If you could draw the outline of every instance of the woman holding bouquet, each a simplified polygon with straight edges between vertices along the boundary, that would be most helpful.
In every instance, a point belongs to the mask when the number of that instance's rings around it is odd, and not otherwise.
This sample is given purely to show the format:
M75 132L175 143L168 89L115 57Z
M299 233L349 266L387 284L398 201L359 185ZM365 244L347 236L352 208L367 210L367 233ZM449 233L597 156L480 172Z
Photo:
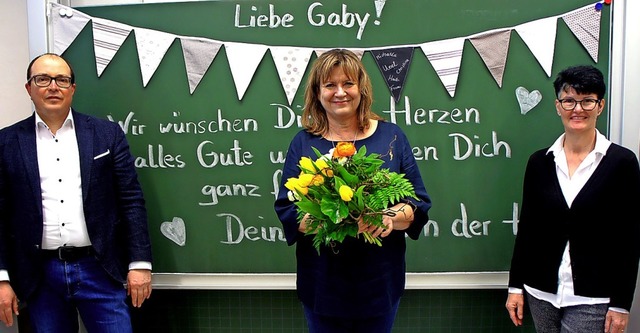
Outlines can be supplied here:
M333 49L320 55L311 68L305 92L305 103L302 118L303 129L291 140L284 165L281 185L275 204L275 210L281 220L288 244L296 244L298 296L302 303L310 332L367 332L390 332L405 285L405 235L417 240L427 220L431 202L425 188L408 139L397 125L386 122L372 111L372 85L362 63L353 52L342 49ZM318 227L318 215L302 212L296 202L308 189L290 185L301 173L302 167L297 163L303 158L317 159L316 150L322 154L332 153L335 158L344 147L352 153L364 146L367 153L376 153L384 161L381 168L403 175L413 187L416 196L407 196L396 202L392 200L386 208L380 210L381 223L367 223L368 219L362 217L339 219L334 223L355 224L357 234L339 241L328 238L319 243L314 238L322 227ZM340 197L345 201L351 201L353 193L349 188L345 196L340 190ZM319 170L320 161L320 157L310 168ZM338 176L331 172L323 172L324 177ZM371 243L371 239L377 240L379 244Z

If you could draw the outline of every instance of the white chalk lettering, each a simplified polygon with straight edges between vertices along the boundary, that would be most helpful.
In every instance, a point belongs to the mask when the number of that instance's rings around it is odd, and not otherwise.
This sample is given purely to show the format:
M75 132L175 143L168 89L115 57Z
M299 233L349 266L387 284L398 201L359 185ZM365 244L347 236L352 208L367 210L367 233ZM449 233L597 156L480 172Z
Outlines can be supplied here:
M241 23L241 8L239 4L236 5L234 24L235 28L256 28L254 27L263 28L261 27L276 28L281 27L288 28L293 27L292 21L294 20L294 16L288 12L282 15L275 14L275 7L273 4L269 4L269 15L261 14L257 13L258 8L255 6L251 6L251 10L252 14L249 14L247 23Z
M233 140L233 147L229 149L232 153L225 153L208 150L215 144L211 141L204 141L199 144L197 150L197 157L201 166L207 168L213 168L219 164L222 166L229 166L233 165L240 166L251 165L253 156L251 152L247 151L242 151L238 140Z
M166 123L159 123L159 131L163 134L167 133L186 134L198 134L224 132L231 132L235 133L242 132L258 132L258 122L254 119L250 118L246 119L234 119L230 120L223 117L221 109L217 109L217 119L215 120L182 121ZM182 113L178 111L173 112L173 117L179 117Z
M185 168L186 163L181 160L182 156L179 154L177 155L165 154L163 145L157 145L157 152L153 145L148 145L147 156L145 157L140 156L136 158L134 163L137 168Z
M410 125L414 124L423 125L428 123L449 124L454 123L458 124L465 123L471 123L480 124L480 112L475 108L465 108L464 112L456 107L450 111L434 109L426 110L422 108L419 108L414 111L411 110L411 105L409 97L405 95L404 100L405 110L396 110L396 104L392 96L390 97L389 110L383 110L382 112L390 115L390 120L393 124L398 122L398 116L404 116L404 121L405 125Z
M439 226L437 222L433 220L429 220L425 226L423 228L423 232L424 236L429 236L438 237L439 235ZM432 234L431 232L432 229Z
M477 135L473 135L473 140L467 136L461 133L453 133L449 134L449 137L453 138L454 156L453 156L455 160L465 160L471 156L476 157L487 157L489 158L499 156L501 148L504 148L504 156L507 158L511 158L511 149L508 143L498 140L496 131L492 131L492 143L477 143L475 142L481 138Z
M513 204L511 220L503 220L502 223L508 224L512 224L512 231L513 235L517 235L518 230L519 218L519 208L518 203L514 202Z
M282 242L286 242L282 228L273 226L269 227L260 227L260 237L254 236L258 234L258 228L254 226L245 227L240 218L233 214L227 213L223 213L221 214L216 214L216 216L224 218L226 226L226 235L227 237L225 241L221 241L221 243L230 245L239 244L245 238L251 241L263 240L269 242L274 242L278 241Z
M431 147L423 146L422 148L418 147L412 147L412 152L416 161L429 160L438 160L437 151L436 147Z
M276 124L273 128L281 129L285 129L290 127L295 124L299 127L301 127L301 116L296 114L289 106L281 104L276 103L272 103L271 106L277 106L277 120Z
M138 125L132 123L137 121L137 119L133 118L134 114L133 112L129 112L125 120L123 121L117 121L118 124L124 132L125 134L140 135L144 134L144 129L147 125L137 124ZM107 115L107 119L112 122L115 122L113 117L111 115Z
M482 222L475 220L469 222L465 205L462 202L460 205L462 218L454 220L451 226L451 231L454 236L459 237L471 238L475 236L489 236L489 224L492 222L488 220Z
M280 151L275 152L271 151L269 152L270 162L273 164L282 164L285 162L286 156L286 152Z
M223 184L221 185L206 185L202 187L201 192L204 195L208 197L210 201L197 203L201 206L210 206L215 205L219 203L219 197L262 197L258 192L259 186L252 184Z
M280 169L279 169L275 171L272 177L273 187L274 190L271 192L274 196L274 199L278 199L277 198L279 194L279 190L280 182L282 174L282 170Z
M307 18L309 23L313 26L323 26L325 23L331 26L341 26L347 28L351 28L358 24L358 30L356 37L359 41L361 38L370 15L368 12L363 17L358 13L354 13L348 12L347 4L342 4L341 13L332 13L328 14L316 12L316 8L319 11L323 5L319 2L315 2L309 6L307 12Z

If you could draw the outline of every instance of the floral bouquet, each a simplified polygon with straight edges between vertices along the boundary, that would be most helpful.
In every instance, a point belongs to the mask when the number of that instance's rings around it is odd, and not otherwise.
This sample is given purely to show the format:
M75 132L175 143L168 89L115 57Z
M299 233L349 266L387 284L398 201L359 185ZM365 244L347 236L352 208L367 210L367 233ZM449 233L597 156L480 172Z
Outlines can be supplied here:
M347 236L358 237L359 233L358 221L362 220L366 224L384 228L383 215L394 213L387 211L387 207L394 204L407 197L417 198L412 184L401 174L380 168L384 162L377 153L366 155L366 146L362 146L357 152L353 142L339 142L328 154L322 155L316 148L312 147L317 156L316 161L304 156L299 160L300 175L296 178L289 178L284 185L289 190L288 197L298 207L298 222L308 213L306 235L314 234L313 244L319 252L321 244L330 245L334 242L342 242ZM362 232L366 241L381 246L381 241L367 232Z

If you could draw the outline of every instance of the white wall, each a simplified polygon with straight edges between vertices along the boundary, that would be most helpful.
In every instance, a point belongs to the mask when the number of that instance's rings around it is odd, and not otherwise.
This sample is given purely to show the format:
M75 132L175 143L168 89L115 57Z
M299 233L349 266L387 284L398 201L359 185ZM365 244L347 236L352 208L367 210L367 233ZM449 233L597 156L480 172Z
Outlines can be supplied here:
M0 72L4 76L0 83L0 100L2 104L0 108L0 128L4 127L31 114L31 104L24 86L26 79L26 69L30 60L28 44L29 38L27 23L27 7L24 2L12 0L0 0L0 13L5 13L0 21L0 40L4 44L0 49ZM10 329L0 324L0 333L18 332L17 319L14 315L14 325Z
M0 13L4 14L0 22L0 40L3 44L0 50L0 72L4 78L0 82L0 101L2 101L2 106L0 106L0 128L8 125L20 119L24 118L31 113L31 104L24 86L26 79L26 69L30 61L28 44L29 38L27 23L27 6L23 1L7 0L0 0Z

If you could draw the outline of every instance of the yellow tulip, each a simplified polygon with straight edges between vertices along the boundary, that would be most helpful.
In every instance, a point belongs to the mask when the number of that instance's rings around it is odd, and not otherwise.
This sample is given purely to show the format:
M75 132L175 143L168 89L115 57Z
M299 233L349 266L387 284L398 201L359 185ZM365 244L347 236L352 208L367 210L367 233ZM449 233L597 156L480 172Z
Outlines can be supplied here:
M328 165L325 159L321 157L322 158L318 158L315 162L316 167L319 169L323 169L328 168Z
M329 177L333 177L334 174L332 169L330 169L325 159L322 157L315 161L316 167L320 170L323 175Z
M300 187L307 187L311 184L314 179L314 175L312 174L301 174L298 179Z
M315 172L315 169L313 161L310 158L306 157L302 157L299 162L299 165L305 170L307 170L311 172Z
M288 178L284 186L288 189L292 191L296 189L295 188L299 187L298 184L299 183L297 178L295 178L291 177L293 178Z
M290 190L295 192L296 190L302 194L304 195L308 194L308 190L307 185L303 185L303 184L299 178L295 178L291 177L293 178L288 178L287 182L285 183L285 187Z
M346 202L350 202L353 197L354 193L352 189L348 186L346 185L342 185L341 187L340 185L339 191L338 191L342 200Z

